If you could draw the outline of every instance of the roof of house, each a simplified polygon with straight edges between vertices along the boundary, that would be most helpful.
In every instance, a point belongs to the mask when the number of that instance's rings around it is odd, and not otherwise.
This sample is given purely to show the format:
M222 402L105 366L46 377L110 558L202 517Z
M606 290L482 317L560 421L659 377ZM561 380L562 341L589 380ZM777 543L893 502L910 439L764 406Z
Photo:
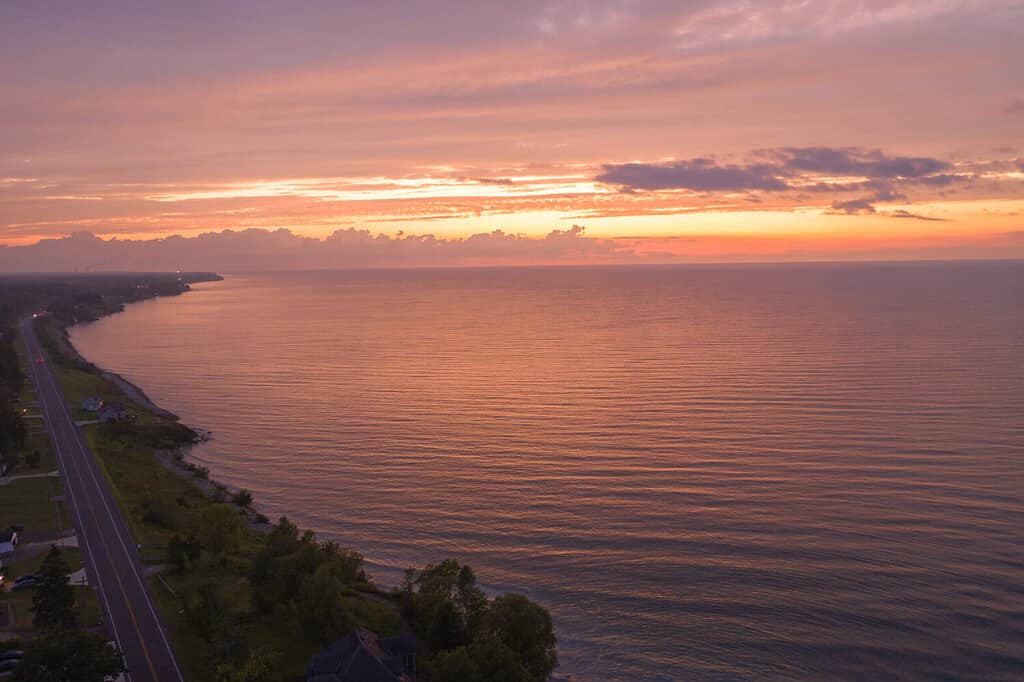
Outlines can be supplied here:
M120 403L107 403L102 406L100 412L104 414L115 413L120 413L125 411L124 405Z
M415 638L408 636L380 639L370 630L358 629L312 658L307 670L307 682L400 682L406 678L403 674L403 656L415 653Z

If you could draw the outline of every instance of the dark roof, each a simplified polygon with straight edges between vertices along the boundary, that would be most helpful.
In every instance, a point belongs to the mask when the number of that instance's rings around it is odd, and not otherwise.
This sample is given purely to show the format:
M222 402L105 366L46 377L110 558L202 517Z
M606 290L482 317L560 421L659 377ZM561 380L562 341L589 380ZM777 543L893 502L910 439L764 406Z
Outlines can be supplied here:
M14 537L14 531L4 531L0 533L0 542L12 542Z
M359 628L312 658L307 670L307 682L402 682L403 678L403 656L415 654L415 640L411 635L380 639L372 632L364 629Z

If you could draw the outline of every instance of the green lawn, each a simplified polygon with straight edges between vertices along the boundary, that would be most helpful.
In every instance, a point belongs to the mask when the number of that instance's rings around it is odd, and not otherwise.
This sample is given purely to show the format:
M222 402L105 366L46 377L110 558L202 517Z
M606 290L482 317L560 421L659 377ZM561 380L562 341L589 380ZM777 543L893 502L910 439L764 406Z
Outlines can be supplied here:
M30 539L38 533L51 533L55 531L72 528L72 523L63 502L52 502L51 497L63 495L62 485L59 478L49 477L13 481L7 485L0 487L0 527L5 528L15 523L24 525L24 537Z

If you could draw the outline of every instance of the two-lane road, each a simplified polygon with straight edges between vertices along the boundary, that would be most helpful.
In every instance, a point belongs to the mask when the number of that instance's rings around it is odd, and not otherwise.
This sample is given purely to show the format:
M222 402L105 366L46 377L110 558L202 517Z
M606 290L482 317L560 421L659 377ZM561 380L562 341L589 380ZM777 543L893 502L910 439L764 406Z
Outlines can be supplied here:
M83 435L72 419L52 371L47 363L36 362L43 356L31 319L22 322L22 332L28 351L32 376L64 481L68 503L75 520L79 545L83 550L89 577L97 592L113 637L124 655L130 678L135 682L183 682L183 678L149 594L142 579L143 574L134 542Z

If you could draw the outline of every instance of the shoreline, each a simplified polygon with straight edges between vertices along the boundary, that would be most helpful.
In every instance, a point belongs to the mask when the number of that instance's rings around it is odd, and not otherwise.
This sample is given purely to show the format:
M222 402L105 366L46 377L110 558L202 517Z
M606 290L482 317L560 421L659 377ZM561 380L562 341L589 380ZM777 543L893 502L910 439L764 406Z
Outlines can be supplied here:
M146 394L144 389L120 375L89 360L72 342L70 330L79 324L96 321L127 309L127 303L94 319L68 324L56 323L53 327L70 359L80 362L83 369L111 384L139 410L176 423L191 436L191 442L181 442L170 447L152 446L148 453L150 459L210 503L235 509L244 525L253 535L253 542L265 543L277 527L259 508L259 499L253 499L251 490L230 486L210 476L208 468L189 460L193 447L207 441L208 432L183 422L178 415L160 406ZM354 605L351 614L358 626L386 632L394 628L420 642L420 637L426 637L412 619L426 617L415 610L420 608L407 591L403 592L402 583L381 583L360 568L357 582L345 585L339 598L351 600ZM165 559L154 570L153 576L174 599L188 592L181 589L196 577L191 573L176 574L169 570ZM489 590L482 585L478 592L487 602L497 604L500 599L516 597L538 607L551 633L551 646L554 651L555 643L550 614L545 608L531 601L520 591ZM575 678L571 672L553 671L544 679L548 682L570 682ZM316 647L307 652L303 650L309 639L300 637L298 651L303 651L299 657L305 662L320 649ZM351 550L361 566L370 569L369 562L356 550ZM188 637L195 634L191 627L179 625L179 636ZM160 609L166 613L184 614L176 604L166 611L167 605ZM315 531L307 529L302 537L316 538ZM338 548L337 543L329 539L323 546ZM433 571L434 564L427 563L422 572ZM290 517L282 510L281 524ZM406 576L410 570L415 576L418 569L406 568ZM397 618L397 627L388 619ZM414 586L415 593L420 594L420 588Z
M163 467L187 481L208 499L215 502L229 502L245 489L233 487L209 476L209 469L188 460L192 448L209 440L210 432L197 426L183 422L177 414L160 406L139 386L121 375L94 362L81 353L71 339L70 330L76 326L95 323L107 317L125 312L128 305L150 301L162 296L157 295L127 303L92 320L83 320L72 325L60 327L61 336L72 357L89 366L102 378L114 384L139 408L160 417L172 420L189 430L193 437L192 443L168 449L153 449L152 458ZM251 529L262 534L269 533L272 525L268 517L256 508L256 500L245 507L236 504ZM183 295L193 291L190 286L177 295ZM218 275L218 280L210 281L223 281L223 277Z

